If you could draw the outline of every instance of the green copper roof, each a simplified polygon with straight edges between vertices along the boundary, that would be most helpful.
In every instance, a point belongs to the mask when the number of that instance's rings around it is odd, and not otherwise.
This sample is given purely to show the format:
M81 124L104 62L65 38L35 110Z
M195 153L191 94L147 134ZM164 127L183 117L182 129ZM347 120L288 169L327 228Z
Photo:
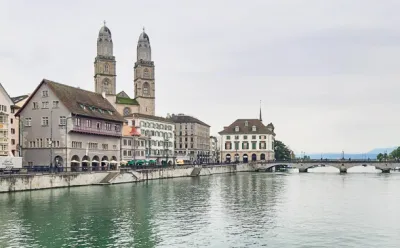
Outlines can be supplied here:
M139 103L134 99L123 97L118 97L117 95L116 99L116 103L119 104L135 105L139 105Z

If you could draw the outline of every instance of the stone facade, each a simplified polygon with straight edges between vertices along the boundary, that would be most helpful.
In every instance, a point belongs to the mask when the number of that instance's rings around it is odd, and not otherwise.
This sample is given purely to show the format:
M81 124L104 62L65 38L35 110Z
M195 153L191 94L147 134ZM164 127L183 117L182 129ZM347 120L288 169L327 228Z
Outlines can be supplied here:
M104 26L100 29L99 34L97 41L97 55L95 59L94 66L95 76L94 74L95 92L101 94L104 92L107 94L116 94L116 61L113 55L113 44L112 39L111 32L108 27Z

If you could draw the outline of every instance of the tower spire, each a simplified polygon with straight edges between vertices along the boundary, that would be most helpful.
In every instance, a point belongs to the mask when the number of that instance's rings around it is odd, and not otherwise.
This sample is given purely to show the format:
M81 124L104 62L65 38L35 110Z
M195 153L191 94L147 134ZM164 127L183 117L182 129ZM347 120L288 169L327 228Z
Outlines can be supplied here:
M260 108L259 119L262 123L262 117L261 104L261 99L260 102Z

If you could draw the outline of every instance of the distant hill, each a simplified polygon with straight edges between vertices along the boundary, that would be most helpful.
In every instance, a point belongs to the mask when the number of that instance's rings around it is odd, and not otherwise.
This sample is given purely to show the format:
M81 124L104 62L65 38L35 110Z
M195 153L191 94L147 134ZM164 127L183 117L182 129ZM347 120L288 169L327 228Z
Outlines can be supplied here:
M366 153L344 153L344 156L347 160L348 158L355 159L376 159L376 156L380 153L385 153L385 152L389 153L398 147L392 147L390 148L376 148ZM320 159L322 154L322 159L341 159L342 157L342 153L313 153L311 154L306 154L306 156L310 156L311 159ZM296 157L300 157L302 155L300 154L296 154Z

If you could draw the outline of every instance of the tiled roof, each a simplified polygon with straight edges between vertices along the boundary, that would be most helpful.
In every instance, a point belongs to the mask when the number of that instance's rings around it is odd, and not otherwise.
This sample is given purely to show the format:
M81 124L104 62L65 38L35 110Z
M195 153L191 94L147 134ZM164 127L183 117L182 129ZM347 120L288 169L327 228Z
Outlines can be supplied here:
M38 86L33 94L31 94L30 98L34 96L37 91L41 86L41 85L46 84L58 98L69 111L74 115L78 115L107 120L119 122L123 122L124 120L122 116L118 112L109 102L109 101L100 94L85 90L58 83L45 79L44 78L39 86ZM18 111L16 115L18 115L26 106L30 99L29 98L22 108Z
M150 115L147 115L139 113L134 113L127 116L125 117L133 117L137 118L148 119L158 121L164 122L173 123L170 119L162 117Z
M209 125L205 123L194 117L186 115L174 115L174 114L168 119L170 119L175 123L196 123L205 126L210 127Z
M237 120L227 127L225 127L223 131L219 132L220 135L225 134L270 134L275 135L275 133L267 128L259 119L237 119ZM235 129L237 125L239 127L239 131L237 132L236 133ZM256 131L252 131L252 126L256 126ZM247 121L247 125L246 127L246 123Z
M117 96L116 99L116 103L119 104L134 105L139 105L139 102L138 104L137 100L125 97L123 97Z

